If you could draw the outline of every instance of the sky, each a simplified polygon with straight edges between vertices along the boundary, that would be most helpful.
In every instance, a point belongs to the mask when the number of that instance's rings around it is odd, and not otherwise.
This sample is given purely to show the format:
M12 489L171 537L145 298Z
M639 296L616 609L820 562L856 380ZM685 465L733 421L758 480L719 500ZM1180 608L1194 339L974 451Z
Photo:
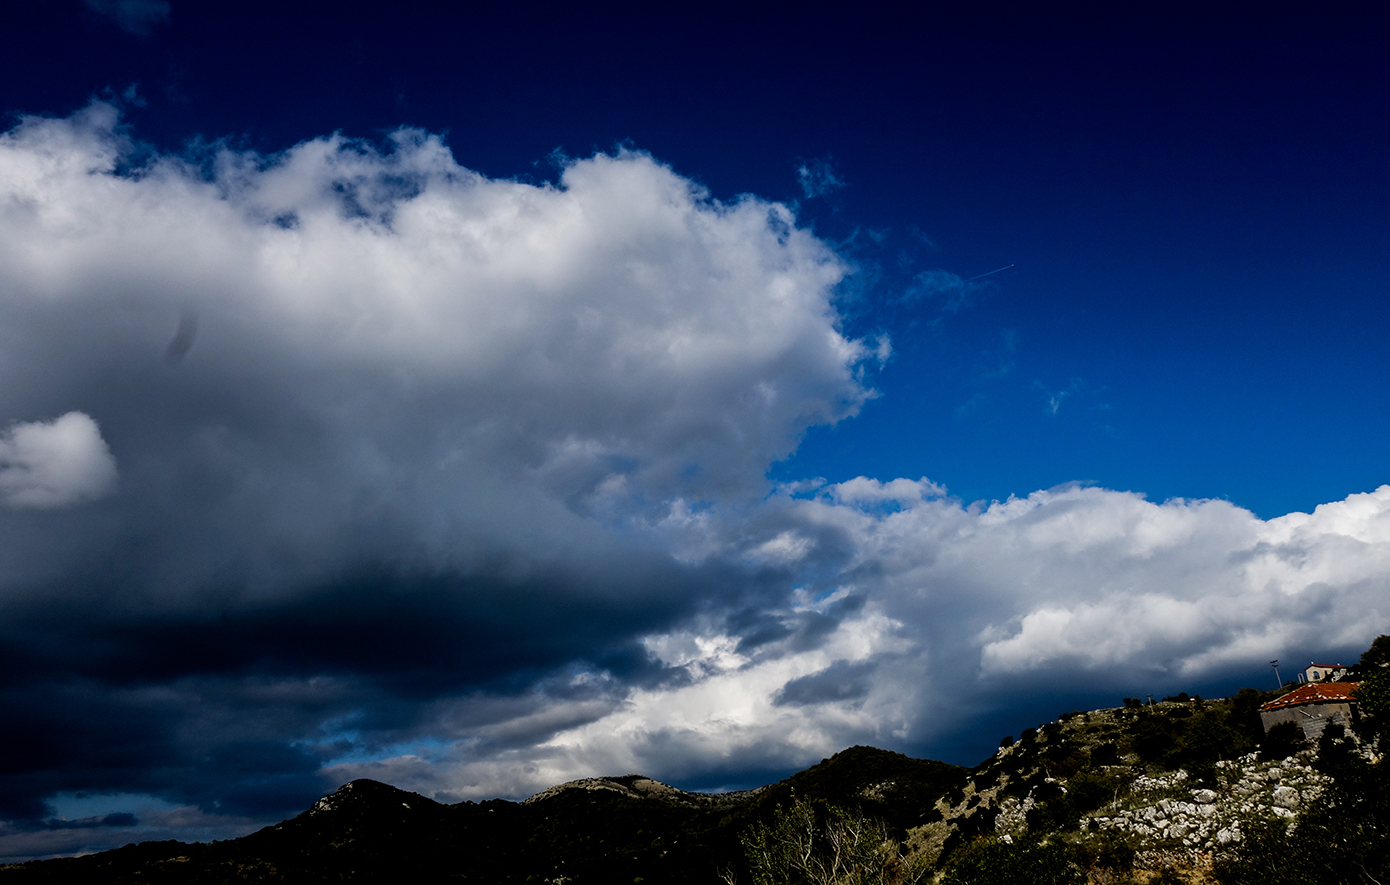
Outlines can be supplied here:
M639 772L690 790L736 789L774 781L856 743L972 765L1025 727L1124 698L1269 687L1312 659L1350 662L1390 624L1390 397L1384 352L1390 261L1386 25L1351 6L1016 8L1006 5L816 16L807 6L585 6L439 10L420 4L185 3L178 0L25 0L3 11L0 61L0 860L82 853L149 839L228 839L295 814L351 778L370 777L441 799L522 798L565 779Z

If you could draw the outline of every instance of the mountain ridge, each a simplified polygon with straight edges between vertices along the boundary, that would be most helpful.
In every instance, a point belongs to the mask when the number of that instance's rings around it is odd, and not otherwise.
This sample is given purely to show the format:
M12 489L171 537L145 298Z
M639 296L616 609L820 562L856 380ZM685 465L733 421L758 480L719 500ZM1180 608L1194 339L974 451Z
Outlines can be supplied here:
M1334 807L1354 794L1336 794L1338 778L1384 778L1353 734L1329 725L1315 748L1291 725L1264 733L1259 706L1279 693L1246 689L1229 698L1210 700L1182 695L1144 704L1129 698L1123 707L1071 712L1001 742L997 752L971 769L866 746L852 746L776 783L736 793L695 793L637 774L577 779L547 788L519 802L497 799L446 804L378 781L357 778L294 817L234 840L210 843L149 842L84 857L51 859L0 868L0 883L80 883L377 882L609 883L709 883L729 875L747 882L751 863L746 837L783 824L797 807L821 828L842 820L878 820L919 871L935 869L951 883L958 858L1011 846L1052 845L1053 857L1092 882L1211 882L1214 869L1231 860L1244 839L1279 842L1302 809Z
M0 867L0 882L127 883L207 883L266 881L319 882L388 882L406 875L416 882L610 882L617 871L621 879L677 883L714 881L719 871L740 861L739 834L797 796L860 805L904 830L926 802L958 784L967 769L870 747L851 747L777 783L734 793L699 793L681 790L641 774L579 779L552 786L519 802L500 799L443 804L422 795L369 779L353 779L297 815L237 839L211 843L147 842L82 857L50 859Z

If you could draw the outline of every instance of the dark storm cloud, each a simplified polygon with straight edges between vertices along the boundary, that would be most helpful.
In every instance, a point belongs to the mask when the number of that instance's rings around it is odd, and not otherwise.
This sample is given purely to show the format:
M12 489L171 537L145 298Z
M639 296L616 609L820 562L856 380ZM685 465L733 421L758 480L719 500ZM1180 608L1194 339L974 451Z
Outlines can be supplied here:
M62 819L51 819L40 822L35 825L35 829L56 830L83 829L91 829L99 827L128 827L137 825L140 821L131 813L113 813L100 817L95 817L72 820Z
M870 689L870 680L874 667L868 664L839 661L820 672L790 681L775 694L773 703L777 705L800 705L857 700L867 695Z
M197 331L197 315L195 311L185 308L180 314L178 324L174 336L166 347L164 355L165 362L171 365L177 365L186 357L194 342Z
M238 696L237 686L206 679L186 678L167 684L124 687L48 674L23 686L8 686L0 691L0 702L16 724L1 737L6 762L0 772L0 811L9 819L42 819L48 815L47 799L57 792L118 793L143 792L224 814L277 812L315 796L324 787L318 771L323 759L280 736L295 728L309 728L314 710L292 710L283 701L273 708Z
M467 695L518 699L509 706L479 708L472 716L449 715L448 731L494 728L487 745L498 749L523 744L611 711L614 689L557 684L555 674L570 666L599 672L627 687L685 681L687 675L656 664L632 637L662 630L704 605L718 604L722 587L739 586L716 569L683 567L642 550L631 550L602 574L586 576L581 563L555 564L547 570L526 562L480 564L469 572L421 576L371 569L319 586L253 600L221 587L204 595L200 606L130 607L131 588L109 578L94 586L83 581L10 603L0 635L7 675L0 702L21 726L6 731L3 749L13 768L0 776L0 814L18 819L42 817L45 797L57 790L144 792L211 811L250 815L289 812L333 786L316 772L336 755L441 733L437 700ZM538 708L563 701L572 713L520 724Z
M630 637L668 624L694 611L696 595L717 582L700 580L713 574L656 561L645 571L630 562L616 563L602 586L585 586L585 576L555 568L552 573L521 577L485 567L466 573L424 576L365 571L319 587L300 588L288 598L240 599L233 592L210 594L202 608L128 608L120 584L101 587L99 596L77 588L66 602L58 592L9 606L3 629L7 657L23 668L131 684L192 674L239 675L255 671L323 674L366 673L398 693L429 693L488 684L517 671L540 671L594 652L628 672L637 668L623 645Z

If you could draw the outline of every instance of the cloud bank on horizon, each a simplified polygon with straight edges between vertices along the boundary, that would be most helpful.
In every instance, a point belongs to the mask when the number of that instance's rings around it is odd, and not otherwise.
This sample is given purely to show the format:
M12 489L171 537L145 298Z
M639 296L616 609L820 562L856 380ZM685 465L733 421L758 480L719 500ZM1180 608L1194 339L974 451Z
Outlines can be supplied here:
M1139 493L1072 485L998 502L963 503L924 477L769 483L808 429L851 419L875 396L872 377L892 346L845 334L836 293L855 268L781 204L747 196L723 203L651 156L633 150L568 161L554 185L491 179L459 166L439 136L401 129L383 149L333 135L269 156L219 146L178 157L141 149L113 107L99 102L68 118L26 118L0 138L0 444L0 699L7 713L0 800L0 855L28 856L178 833L223 834L286 815L350 777L376 777L447 800L523 795L574 777L632 771L706 788L804 765L855 742L952 755L947 744L990 725L989 712L1060 681L1115 693L1217 680L1287 649L1357 650L1385 628L1390 586L1390 485L1268 521L1223 500L1148 501ZM78 796L140 797L150 810L71 821ZM936 712L967 685L978 710L946 722Z

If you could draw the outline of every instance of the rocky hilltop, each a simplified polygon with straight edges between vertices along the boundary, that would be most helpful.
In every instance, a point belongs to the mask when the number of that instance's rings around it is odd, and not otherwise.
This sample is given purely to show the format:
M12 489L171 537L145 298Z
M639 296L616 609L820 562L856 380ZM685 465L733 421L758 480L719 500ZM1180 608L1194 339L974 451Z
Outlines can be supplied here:
M1207 881L1223 856L1236 854L1247 830L1294 819L1300 810L1319 800L1334 780L1319 763L1318 748L1283 733L1266 737L1256 715L1259 702L1273 695L1247 691L1233 698L1210 701L1184 696L1153 704L1072 713L1023 734L1021 741L1006 740L995 755L971 771L958 790L949 791L908 835L915 848L939 860L966 841L990 837L1011 843L1041 834L1054 834L1066 840L1090 869L1122 873L1139 882L1166 874L1192 881Z
M619 777L604 777L579 779L551 787L524 800L522 805L529 805L547 800L569 790L611 792L632 799L656 798L664 801L696 807L710 807L736 805L752 798L767 788L761 787L752 790L713 794L685 791L638 774Z

